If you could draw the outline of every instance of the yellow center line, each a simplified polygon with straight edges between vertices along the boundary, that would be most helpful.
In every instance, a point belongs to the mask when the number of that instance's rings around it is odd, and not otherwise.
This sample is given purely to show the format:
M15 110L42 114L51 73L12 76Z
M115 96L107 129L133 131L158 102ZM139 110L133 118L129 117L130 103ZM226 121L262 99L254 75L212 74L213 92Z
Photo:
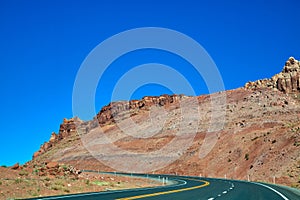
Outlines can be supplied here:
M186 180L191 180L201 182L205 183L204 184L197 186L195 186L187 188L172 190L161 192L152 193L148 194L135 196L123 198L117 199L115 200L130 200L143 198L156 196L168 194L180 192L191 190L192 190L204 187L209 185L210 183L207 181L195 179L182 178Z

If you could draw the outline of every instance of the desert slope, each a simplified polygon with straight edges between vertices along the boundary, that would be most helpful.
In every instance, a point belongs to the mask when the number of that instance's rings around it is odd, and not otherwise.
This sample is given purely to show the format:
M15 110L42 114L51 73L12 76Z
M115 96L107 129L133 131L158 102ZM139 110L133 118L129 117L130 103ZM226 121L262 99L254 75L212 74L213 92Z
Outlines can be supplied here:
M185 124L186 138L190 130L197 130L193 136L186 151L178 153L175 144L169 152L161 155L163 161L173 156L179 157L162 168L155 170L156 173L174 173L188 175L197 175L212 177L224 177L238 179L249 179L255 181L274 182L296 187L300 187L300 92L300 63L292 57L285 64L282 71L271 78L247 83L244 87L216 94L196 97L190 97L182 95L163 95L159 97L145 97L141 100L136 100L128 102L114 102L102 108L93 120L84 122L77 118L65 119L60 126L59 133L52 133L50 140L41 146L40 150L34 153L33 160L28 162L27 166L48 161L55 161L70 164L80 169L94 169L104 171L115 171L113 165L107 165L107 161L124 159L128 156L126 152L135 152L144 156L144 166L146 167L162 160L151 160L151 153L158 151L173 141L181 127L182 115L182 102L198 102L197 107L191 106L191 110L199 110L197 116L189 112L184 113L185 118L191 118L191 123ZM210 131L212 111L214 108L211 103L211 99L221 94L226 95L226 103L220 108L224 110L224 122L221 129L216 131ZM205 143L207 135L217 138L207 155L201 158L201 147ZM119 168L135 171L134 166L127 163L122 166L116 164ZM107 151L113 145L125 151L121 152ZM130 126L129 120L133 121L138 127ZM110 142L104 142L108 137Z

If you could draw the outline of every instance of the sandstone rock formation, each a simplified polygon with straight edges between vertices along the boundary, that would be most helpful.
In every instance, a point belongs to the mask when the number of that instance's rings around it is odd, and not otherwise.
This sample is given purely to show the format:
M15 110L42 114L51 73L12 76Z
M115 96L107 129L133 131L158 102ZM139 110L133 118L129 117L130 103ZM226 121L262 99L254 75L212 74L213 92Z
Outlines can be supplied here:
M187 97L183 95L163 95L161 96L147 96L140 100L123 101L117 102L113 102L108 105L103 107L94 120L86 122L82 122L79 118L64 119L62 124L60 126L59 133L52 132L51 136L48 142L46 142L42 145L38 151L33 154L33 160L37 157L47 151L54 146L57 142L66 138L71 135L77 134L76 125L78 121L81 126L87 129L79 133L87 133L91 129L100 125L104 125L110 123L114 123L116 118L123 116L127 114L133 115L137 114L141 110L149 110L151 106L155 105L158 106L162 106L167 107L174 103L178 103L181 99Z
M14 164L12 167L11 165L11 169L16 170L20 168L20 167L19 163Z
M185 97L184 95L164 95L160 96L147 96L140 100L123 101L117 102L113 102L108 105L103 107L99 113L97 114L97 118L99 122L100 126L105 124L114 122L114 117L120 117L120 115L125 114L128 112L132 115L136 114L139 110L149 110L150 107L154 105L159 106L163 106L167 107L174 103L178 103L181 99Z
M73 135L76 134L76 128L75 121L79 119L75 118L75 119L73 118L69 119L69 120L65 118L60 126L59 133L57 134L54 132L52 132L51 136L48 142L46 142L43 144L41 146L39 150L33 154L33 159L50 149L56 143L61 140L73 134Z
M282 71L278 74L269 79L258 80L258 81L246 83L245 88L248 89L268 88L272 88L272 89L281 91L285 93L288 93L300 91L300 62L291 56L286 62L284 67Z

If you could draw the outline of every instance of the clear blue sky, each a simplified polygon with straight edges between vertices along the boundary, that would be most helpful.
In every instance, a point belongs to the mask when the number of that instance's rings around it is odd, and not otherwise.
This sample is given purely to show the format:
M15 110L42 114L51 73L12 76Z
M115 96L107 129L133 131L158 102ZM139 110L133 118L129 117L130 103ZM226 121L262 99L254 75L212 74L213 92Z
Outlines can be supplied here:
M290 56L300 58L300 22L299 1L286 0L216 1L186 0L182 1L144 0L133 0L67 1L61 0L29 1L1 0L0 5L0 58L1 116L0 165L11 165L17 162L23 163L31 159L32 155L44 141L48 141L52 131L57 132L63 119L72 117L72 95L73 85L78 69L88 53L102 41L111 36L127 29L152 26L170 28L181 32L193 38L203 46L214 60L222 76L226 89L232 89L242 86L248 81L272 76L280 71L286 59ZM119 65L128 66L145 63L152 61L169 64L180 65L181 61L174 62L166 52L153 51L148 54L144 52L138 52L120 61ZM106 88L106 92L97 91L96 104L98 110L110 100L105 94L111 87L112 78L107 78L100 83ZM156 95L169 91L157 86L147 86L138 90L133 97L139 98L145 95ZM206 90L199 77L199 88L197 94L205 93ZM118 69L110 72L118 74ZM193 73L186 71L187 77Z

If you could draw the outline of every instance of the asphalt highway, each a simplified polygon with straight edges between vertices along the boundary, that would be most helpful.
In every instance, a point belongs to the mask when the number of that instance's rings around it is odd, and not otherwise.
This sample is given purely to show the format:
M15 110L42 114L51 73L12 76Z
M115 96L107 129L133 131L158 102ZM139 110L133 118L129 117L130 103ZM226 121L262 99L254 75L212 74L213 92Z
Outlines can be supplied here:
M300 200L300 191L279 186L260 183L241 181L226 179L218 179L195 177L178 176L168 175L160 175L160 181L162 177L168 178L169 183L172 182L173 184L152 188L134 189L111 191L93 193L89 193L69 195L38 198L34 198L47 200L54 199L77 200L83 199L86 200L109 200L107 199L128 200L139 199L152 200L156 199L163 200L187 200L185 199L194 200ZM158 178L158 175L147 175L150 178ZM146 176L144 175L137 175L140 176Z

